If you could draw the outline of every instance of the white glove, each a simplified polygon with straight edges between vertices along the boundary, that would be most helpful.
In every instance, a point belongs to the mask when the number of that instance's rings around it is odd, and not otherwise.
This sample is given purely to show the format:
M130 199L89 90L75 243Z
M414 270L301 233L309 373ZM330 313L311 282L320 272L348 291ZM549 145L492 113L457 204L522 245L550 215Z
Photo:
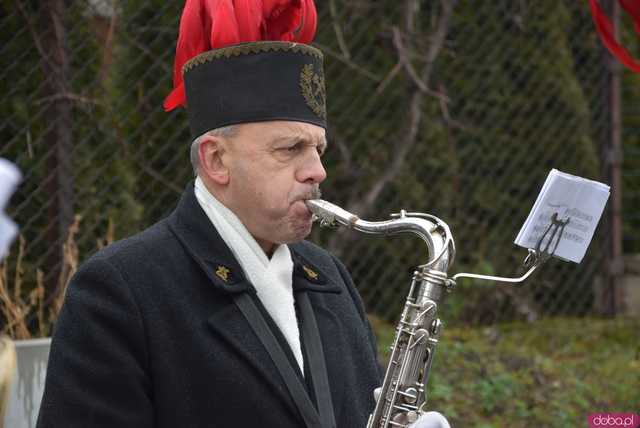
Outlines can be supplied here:
M415 423L410 426L410 428L451 428L447 420L443 415L438 412L432 411L428 411L430 412L423 413Z
M451 428L447 420L443 415L438 412L432 411L424 413L408 428ZM381 391L381 387L379 387L374 389L373 393L376 403L380 397Z
M5 206L21 178L21 175L17 167L7 160L0 158L0 261L3 259L10 245L17 235L18 229L14 222L9 219L4 213Z

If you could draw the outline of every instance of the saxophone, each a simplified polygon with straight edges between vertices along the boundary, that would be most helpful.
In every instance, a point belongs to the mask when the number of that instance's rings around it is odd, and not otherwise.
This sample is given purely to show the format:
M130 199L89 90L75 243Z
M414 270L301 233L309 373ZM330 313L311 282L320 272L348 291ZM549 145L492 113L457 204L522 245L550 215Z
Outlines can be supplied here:
M428 252L427 263L417 267L413 274L409 292L396 331L389 363L375 408L368 421L366 428L407 427L418 419L427 401L426 388L436 348L442 328L442 323L437 316L438 304L455 283L447 278L447 271L455 256L455 244L448 225L436 217L427 214L402 212L392 215L392 220L375 222L365 221L341 208L324 200L310 200L305 203L323 226L343 226L365 233L380 235L411 233L418 235L426 244Z
M375 407L367 422L367 428L408 427L420 417L427 402L426 388L434 355L442 329L442 323L437 316L438 305L461 277L511 284L516 286L524 281L537 269L553 256L562 238L564 230L571 219L560 219L559 213L553 213L546 228L533 249L529 249L523 264L526 272L518 277L493 276L470 273L458 273L449 278L447 272L455 257L455 244L448 225L436 217L428 214L402 211L398 214L391 214L392 220L373 222L361 220L358 216L324 200L309 200L305 203L322 226L342 226L369 234L385 235L411 233L418 235L427 244L428 262L417 267L413 273L409 292L396 331L390 359Z

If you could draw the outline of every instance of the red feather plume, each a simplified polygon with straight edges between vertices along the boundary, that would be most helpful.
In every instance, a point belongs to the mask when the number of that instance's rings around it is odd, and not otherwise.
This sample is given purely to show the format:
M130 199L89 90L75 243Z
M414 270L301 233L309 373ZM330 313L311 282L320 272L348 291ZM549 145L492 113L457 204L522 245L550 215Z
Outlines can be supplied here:
M615 57L628 68L635 72L640 72L640 62L633 58L629 52L621 45L618 42L615 38L613 26L608 17L606 16L597 0L589 0L594 23L604 45L610 52ZM640 35L640 0L618 0L623 9L633 18L635 31Z
M174 88L166 98L163 104L165 111L171 111L177 107L186 105L186 98L182 76L182 68L185 63L202 52L241 43L265 40L276 41L290 41L309 44L315 36L317 21L317 14L313 0L186 0L180 23L173 74Z

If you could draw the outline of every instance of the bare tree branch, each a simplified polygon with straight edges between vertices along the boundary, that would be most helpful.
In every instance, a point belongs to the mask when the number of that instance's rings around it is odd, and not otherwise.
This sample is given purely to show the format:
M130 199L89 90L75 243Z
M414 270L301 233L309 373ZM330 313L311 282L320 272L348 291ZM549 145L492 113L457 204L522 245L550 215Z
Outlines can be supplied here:
M400 141L393 160L391 164L377 181L365 195L361 200L353 201L349 204L349 211L357 213L364 217L371 209L382 192L386 187L403 169L407 155L416 143L418 131L423 117L422 108L422 96L417 93L412 98L410 106L409 122L407 132L404 138Z
M351 56L343 34L338 21L337 13L335 4L335 0L330 0L329 5L330 14L332 19L333 28L336 35L336 38L341 51L345 59L350 60Z
M451 117L447 103L441 100L439 104L443 119L447 125L453 128L464 130L468 130L468 127L462 123L456 120ZM446 95L447 91L444 85L440 83L439 88L439 93Z
M407 121L407 132L396 145L397 149L390 165L365 195L359 198L357 193L347 202L346 209L363 217L369 213L384 190L396 177L403 170L407 156L416 144L418 133L424 116L423 107L424 96L437 94L436 98L442 102L446 99L440 94L434 91L422 89L413 93L410 100ZM424 88L428 89L424 82L429 82L433 69L433 65L444 44L449 27L455 0L441 0L442 8L436 29L431 38L431 42L426 54L426 62L418 78L413 67L409 66L409 57L408 51L417 51L415 43L409 43L406 47L401 41L399 30L397 39L401 42L395 45L403 68L414 84L419 88L422 83ZM417 5L416 0L406 0L405 33L413 34L415 11ZM342 229L333 235L329 243L329 248L339 255L340 249L346 247L345 240L350 240ZM394 40L396 35L394 30ZM415 78L411 77L412 73Z
M406 70L407 74L419 89L426 94L434 97L443 102L449 103L451 101L440 93L429 88L423 79L420 78L414 68L409 59L407 51L402 42L402 36L399 29L394 25L392 28L394 46L398 53L399 59L399 63ZM429 71L428 75L430 75Z
M331 143L335 143L338 148L340 154L341 160L341 164L348 170L350 170L352 166L352 156L351 151L346 143L342 137L332 132L329 139Z
M32 19L26 10L24 5L21 0L16 0L16 4L19 12L22 16L25 21L28 30L31 35L37 50L41 58L49 63L48 66L55 70L55 66L46 52L41 43L40 36L36 30Z
M39 105L54 101L63 100L73 101L84 104L90 104L97 105L102 104L97 100L68 92L66 93L60 93L40 98L34 101L34 105Z
M402 66L401 62L398 62L390 71L385 77L376 89L375 93L378 95L383 92L387 85L392 81L402 68Z
M384 189L398 174L402 170L407 155L416 143L418 131L423 117L422 106L424 92L420 91L413 94L410 105L407 132L398 147L391 165L372 188L366 193L365 197L358 201L352 201L348 207L361 215L366 215ZM453 9L453 0L442 0L443 9L438 25L427 55L428 61L422 71L420 81L424 82L429 81L433 68L432 64L443 46ZM406 8L410 9L415 0L408 0ZM407 23L408 27L413 24Z
M177 194L182 194L183 189L176 185L171 181L166 179L165 175L162 174L156 171L152 168L142 162L141 166L142 170L148 174L153 178L165 186L169 189L174 191Z
M368 78L374 81L379 82L383 79L374 73L364 68L357 64L352 60L339 53L336 52L327 46L314 41L314 45L318 46L324 53L340 61L349 67Z
M102 84L105 80L107 76L112 60L113 46L113 38L115 30L117 18L117 14L115 11L111 15L109 22L108 30L104 41L103 54L101 66L98 75L98 81Z
M52 147L54 155L48 159L47 165L53 179L44 184L52 199L48 209L48 216L53 227L48 230L48 241L55 250L48 253L46 264L49 275L45 278L47 299L56 292L57 282L63 263L63 246L68 230L74 219L74 175L72 162L73 142L73 105L67 94L71 94L70 79L71 56L67 43L68 39L65 24L65 17L69 7L64 0L48 0L40 5L40 19L37 33L42 50L41 57L42 71L45 78L45 92L53 101L46 104L46 117L51 125L41 138Z
M430 76L436 59L442 49L449 29L451 16L452 16L454 7L458 0L441 0L442 8L443 8L439 24L435 32L432 36L430 46L427 52L425 69L422 76ZM423 81L427 81L423 77Z

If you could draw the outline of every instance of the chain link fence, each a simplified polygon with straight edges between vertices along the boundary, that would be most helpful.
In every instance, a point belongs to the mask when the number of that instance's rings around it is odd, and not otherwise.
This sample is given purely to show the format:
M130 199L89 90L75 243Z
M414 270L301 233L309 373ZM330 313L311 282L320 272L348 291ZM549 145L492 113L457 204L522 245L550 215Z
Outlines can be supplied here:
M382 219L402 209L432 213L450 224L458 243L458 258L451 271L514 275L526 252L512 243L551 168L607 182L608 167L603 156L611 134L610 70L585 3L568 1L525 1L455 2L330 0L317 3L319 23L316 45L325 52L330 149L325 158L329 176L324 185L324 197L370 220ZM0 3L1 62L0 155L18 163L25 178L8 211L21 226L22 238L4 265L4 280L30 309L29 328L51 307L59 306L59 293L78 263L106 244L140 230L170 213L192 175L188 158L189 140L185 111L163 113L161 103L170 89L175 45L182 2L105 0L30 2L15 0ZM610 276L606 266L611 240L605 218L582 265L554 261L521 289L465 282L447 300L448 317L461 323L484 323L558 315L583 315L601 312ZM396 319L406 294L412 267L426 261L426 251L416 239L368 237L340 231L315 230L311 238L337 253L350 269L369 310L383 318ZM638 194L638 158L624 163L625 185ZM625 244L638 251L638 214L625 223ZM637 156L639 143L631 138L625 150Z

